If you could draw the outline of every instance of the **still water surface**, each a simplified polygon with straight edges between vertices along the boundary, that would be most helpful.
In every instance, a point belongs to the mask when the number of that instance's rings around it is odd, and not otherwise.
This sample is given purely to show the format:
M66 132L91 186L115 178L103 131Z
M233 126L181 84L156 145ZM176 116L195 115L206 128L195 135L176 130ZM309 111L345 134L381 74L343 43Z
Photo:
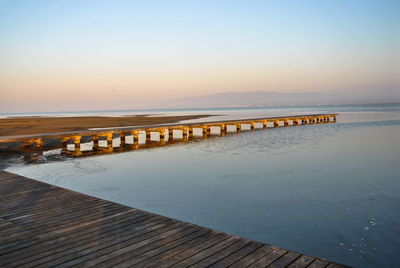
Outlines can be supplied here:
M341 113L336 124L310 125L263 130L207 139L202 141L138 151L35 165L13 165L7 170L35 179L145 210L278 246L359 267L400 267L400 212L400 112L398 106L381 109L363 107L359 109L344 106L333 111ZM257 115L271 116L270 111L256 110ZM253 111L246 111L246 116L251 117ZM281 115L288 114L281 110Z

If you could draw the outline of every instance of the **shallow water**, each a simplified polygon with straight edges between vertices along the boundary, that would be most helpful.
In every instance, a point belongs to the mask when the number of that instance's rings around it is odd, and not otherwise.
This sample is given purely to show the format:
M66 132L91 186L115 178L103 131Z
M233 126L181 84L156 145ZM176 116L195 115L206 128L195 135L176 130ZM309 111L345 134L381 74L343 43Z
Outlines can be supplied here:
M358 267L399 267L400 236L400 119L398 107L365 108L359 109L344 106L332 111L341 113L336 124L321 124L261 130L177 145L110 155L33 165L14 164L6 170L46 182L156 213L205 226L226 232ZM247 111L231 116L256 116L266 110ZM292 113L283 111L280 115Z

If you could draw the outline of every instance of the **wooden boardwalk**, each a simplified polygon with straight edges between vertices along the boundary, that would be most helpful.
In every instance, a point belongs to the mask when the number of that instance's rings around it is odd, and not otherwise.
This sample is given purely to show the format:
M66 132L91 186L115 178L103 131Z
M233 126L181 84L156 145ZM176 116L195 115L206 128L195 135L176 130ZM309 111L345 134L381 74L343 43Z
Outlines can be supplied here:
M345 266L288 250L257 242L143 211L40 182L0 170L0 267L87 267L91 266L100 267L240 267L345 267Z

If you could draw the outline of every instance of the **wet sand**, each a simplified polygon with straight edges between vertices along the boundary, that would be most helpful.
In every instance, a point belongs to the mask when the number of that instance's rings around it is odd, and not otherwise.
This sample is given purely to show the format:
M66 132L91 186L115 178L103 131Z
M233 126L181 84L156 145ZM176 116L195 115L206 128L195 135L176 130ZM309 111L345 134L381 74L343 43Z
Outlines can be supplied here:
M137 126L176 123L185 120L191 120L211 116L209 115L198 115L176 116L155 116L149 117L145 115L140 115L136 116L111 117L99 116L75 117L35 117L13 118L0 119L0 136L26 135L33 134L64 132L75 131L84 131L91 128L114 127Z

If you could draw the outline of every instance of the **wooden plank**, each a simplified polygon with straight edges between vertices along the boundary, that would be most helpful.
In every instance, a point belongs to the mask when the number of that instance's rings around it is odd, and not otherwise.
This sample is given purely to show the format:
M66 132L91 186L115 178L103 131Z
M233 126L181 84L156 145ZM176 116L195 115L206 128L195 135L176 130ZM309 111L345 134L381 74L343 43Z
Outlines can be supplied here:
M53 203L53 208L50 203L49 206L38 209L34 207L25 210L19 211L11 211L1 215L1 217L10 221L18 221L19 218L28 219L29 223L33 222L38 223L42 220L51 218L48 216L51 215L54 219L59 216L63 216L64 217L68 216L69 212L81 212L83 207L88 209L105 207L118 206L115 204L104 202L96 202L96 200L76 200L71 200L71 202L68 202L68 205L62 204L62 206L56 206ZM22 226L24 223L22 219L20 222Z
M208 266L213 267L278 267L347 267L342 265L318 259L298 253L245 239L147 212L88 196L72 191L34 181L30 179L0 171L0 193L4 193L0 198L0 267L49 267L53 266L68 267L72 266L81 267L88 266L111 267L185 267L189 266L202 267Z
M191 266L206 267L207 267L234 253L239 250L248 245L252 242L246 239L242 239L228 247L213 254L198 262Z
M200 229L173 241L169 243L165 243L164 245L157 247L157 246L152 249L145 252L136 256L130 252L127 255L129 258L125 261L114 266L115 267L133 267L131 266L140 267L144 267L148 266L149 261L145 265L144 262L153 257L161 255L166 256L165 252L172 249L175 253L178 249L178 246L182 248L182 244L187 246L193 244L193 241L202 241L199 238L204 240L210 232L209 230L200 227ZM107 264L103 262L100 266L107 267ZM103 264L106 264L106 266L103 266ZM141 265L137 264L141 263Z
M182 225L184 223L177 222L173 223L169 222L164 222L133 233L130 235L100 244L97 246L82 250L79 247L73 254L64 256L55 260L46 263L46 266L60 265L60 267L68 267L72 265L82 264L83 265L90 260L94 259L107 253L115 251L118 252L121 247L125 247L134 244L144 241L147 243L150 241L157 240L161 235L166 233L171 230L173 230Z
M252 264L248 267L254 268L265 267L271 264L276 260L285 254L287 251L283 249L277 248L275 249Z
M14 240L24 237L20 232L27 232L31 233L35 236L41 235L52 232L58 229L69 228L67 227L75 226L79 224L101 218L120 211L126 210L126 208L122 208L113 204L110 204L107 206L97 208L93 208L93 211L89 213L85 211L80 211L72 213L65 215L65 217L51 218L47 221L43 223L37 223L30 228L24 228L28 225L22 225L21 228L17 228L16 232L9 234L5 235L0 235L0 243L5 243L5 241ZM62 225L58 223L63 222Z
M350 266L345 266L340 264L334 263L328 263L330 264L326 267L329 268L339 268L348 267Z
M33 201L41 200L37 198L41 195L43 199L45 194L56 196L54 195L58 193L62 195L66 195L64 194L66 193L61 190L57 189L56 188L54 192L52 189L43 187L36 187L34 188L26 187L26 191L24 188L22 192L14 192L14 194L10 194L12 191L12 189L3 189L6 194L0 194L3 197L0 201L3 205L1 208L2 209L14 206L18 206L18 207L24 204L32 204L32 200ZM33 190L35 191L30 191Z
M231 265L230 267L240 268L242 267L246 267L250 265L273 250L275 248L269 245L265 245L260 248L243 258Z
M32 209L32 207L39 209L42 207L45 207L55 203L61 203L65 200L69 199L82 198L82 196L76 195L72 195L68 193L59 192L55 191L51 191L51 194L44 195L40 196L19 196L17 200L6 200L7 203L2 202L3 206L1 208L0 213L4 213L4 211L12 211L16 209L19 211L28 210ZM46 188L46 192L42 193L41 191L39 194L45 194L49 191Z
M61 202L65 198L78 197L88 199L95 199L93 198L82 197L79 193L69 192L62 191L61 189L41 188L35 189L27 187L29 190L24 191L17 195L6 197L0 200L0 203L3 204L2 208L17 207L19 208L28 207L35 205L35 206L40 204L40 202L45 202L51 200L57 202Z
M104 210L108 208L116 207L119 205L105 202L96 202L96 200L78 200L73 202L69 205L66 205L64 209L62 207L50 208L50 207L46 210L32 208L29 210L16 213L11 213L2 217L12 221L18 221L21 215L23 219L18 222L22 224L21 225L25 224L25 221L30 224L33 222L40 224L44 222L54 221L73 217L69 214L78 214L84 211L84 209L90 213L92 209L95 210L103 209ZM64 204L61 205L64 206Z
M307 267L310 268L324 268L328 266L329 262L323 260L317 259L316 259Z
M0 203L6 206L9 206L13 200L16 200L20 199L28 194L34 193L32 194L34 194L46 191L50 188L44 187L36 187L34 188L24 185L26 189L26 190L23 189L19 192L8 192L5 194L0 193ZM54 190L57 191L57 189Z
M162 261L149 266L150 267L161 267L159 268L169 267L175 264L196 254L201 251L221 242L226 240L231 237L230 236L225 234L217 234L216 236L211 239L206 241L178 254L169 257L163 260Z
M35 194L35 192L40 190L44 191L48 191L52 189L53 187L48 186L34 183L29 183L19 182L21 183L5 184L3 183L0 187L0 202L5 201L8 203L8 201L18 197L19 196L25 194Z
M0 182L3 181L10 179L12 179L12 181L18 181L16 180L23 181L28 181L24 179L25 178L16 174L4 171L5 170L0 170Z
M114 224L114 220L118 220L120 216L121 217L127 216L127 220L130 220L129 214L131 214L131 211L121 212L116 214L111 217L100 222L96 222L92 224L87 225L87 227L79 230L73 230L62 233L61 234L57 233L43 238L38 241L30 241L16 245L17 246L7 248L7 251L0 251L4 253L0 255L6 258L11 256L7 254L18 255L21 251L21 255L25 250L32 254L31 247L40 246L38 247L44 246L42 247L49 246L54 247L54 244L59 241L63 242L65 240L71 239L75 239L78 241L85 238L84 233L87 237L96 236L99 230L107 230L103 228L103 222L105 227L109 226L111 221L112 226ZM131 222L135 223L135 219Z
M180 262L171 266L176 268L183 267L187 267L192 265L196 263L205 258L209 257L209 256L214 254L214 253L224 249L227 247L232 245L238 242L240 238L233 236L232 236L227 239L208 248L203 250L196 254L191 256Z
M86 253L90 253L108 245L111 245L122 238L130 236L134 230L139 235L143 233L159 229L167 225L162 219L151 219L146 221L142 221L130 226L123 230L117 230L113 233L106 233L106 235L98 238L74 241L66 247L57 248L49 252L39 248L38 251L39 254L22 261L16 261L13 265L30 264L38 265L50 262L56 262L60 263L66 261L73 260L76 255L81 256Z
M300 254L296 252L293 252L289 251L271 264L269 267L271 268L275 268L286 267L300 257Z
M264 245L261 243L256 242L252 242L252 243L239 250L220 260L212 265L208 266L211 268L221 268L229 266L255 251Z
M91 225L78 232L73 231L63 235L56 236L44 241L42 240L38 243L33 243L23 248L20 248L17 252L14 247L14 251L0 257L0 263L3 259L11 262L19 260L22 258L29 261L62 252L66 253L68 249L76 247L83 244L98 243L105 237L115 237L116 235L121 236L130 232L137 226L142 226L154 220L155 216L147 215L139 215L135 217L128 217L125 219L108 219L113 222L108 222L108 224L91 226Z
M144 241L140 243L136 243L124 248L120 249L119 252L112 252L111 254L105 255L100 258L96 258L96 259L85 264L92 265L96 265L96 267L114 267L118 264L126 261L150 251L157 249L161 247L167 247L172 244L172 246L176 244L181 240L185 240L190 235L197 232L201 230L201 227L197 226L189 226L188 229L186 225L178 228L178 230L171 230L169 234L162 236L161 238L154 241Z
M120 214L130 212L130 210L123 209L116 207L114 208L116 209L110 210L109 209L107 213L101 212L102 213L96 212L93 214L88 215L88 217L83 218L82 216L81 219L77 220L72 219L71 221L67 221L62 224L56 224L58 223L53 224L54 229L58 229L65 227L69 227L78 223L82 222L86 222L86 224L89 220L91 221L96 218L103 217L103 219L108 218L107 214L113 213L113 217ZM33 236L44 238L45 236L44 234L32 232ZM49 229L43 231L51 231L50 226ZM35 230L34 228L28 231ZM34 222L33 225L35 225ZM26 240L26 239L27 238L23 239Z
M206 232L206 233L196 238L178 246L174 248L165 251L161 253L155 252L152 254L154 252L149 252L145 254L142 255L146 257L150 257L143 261L135 263L135 267L148 267L157 263L163 260L180 253L206 241L211 239L216 236L216 233L208 229L204 229L198 232ZM161 252L161 250L157 251Z
M1 244L0 247L0 252L4 249L23 243L24 244L28 241L38 241L42 239L50 236L54 236L56 234L62 234L71 230L75 231L85 227L94 223L100 222L106 219L116 217L114 216L119 215L120 212L109 215L105 215L90 219L89 221L86 221L67 226L60 226L64 227L60 229L48 230L43 230L43 232L38 234L27 232L31 234L32 234L22 239L16 240L11 241L5 244ZM61 227L59 226L54 227L56 228L60 228Z
M302 268L306 267L312 262L316 259L315 258L310 256L304 255L302 255L296 260L287 267L290 268Z

